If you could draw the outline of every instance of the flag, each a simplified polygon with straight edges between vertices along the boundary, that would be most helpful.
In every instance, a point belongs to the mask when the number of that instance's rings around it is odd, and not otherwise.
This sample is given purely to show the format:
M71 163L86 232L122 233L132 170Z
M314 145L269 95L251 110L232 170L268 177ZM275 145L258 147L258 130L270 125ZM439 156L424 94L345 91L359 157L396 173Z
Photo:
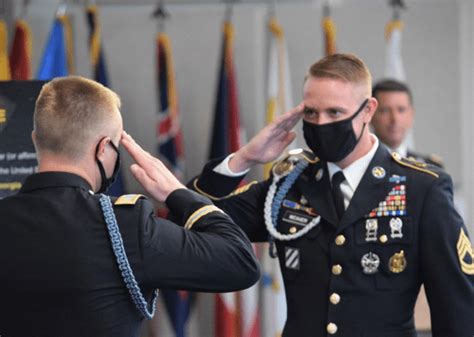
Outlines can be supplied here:
M0 81L10 80L11 78L10 66L8 56L8 35L7 26L4 20L0 20Z
M94 80L109 88L109 84L103 49L102 47L101 32L98 16L98 10L96 5L89 5L86 10L86 14L89 30L89 55L91 64L93 68ZM107 191L107 194L114 196L119 196L124 194L124 184L122 174L119 174L114 182Z
M37 75L37 78L41 80L49 80L55 77L65 76L76 73L75 72L73 53L73 40L72 27L68 15L57 15L55 19L45 48L43 54Z
M234 66L233 53L234 29L231 22L225 21L223 27L223 36L216 102L215 107L213 129L210 153L210 159L224 156L229 154L238 150L240 146L240 132L239 109L237 85ZM217 294L215 300L215 337L240 337L238 320L237 295L233 293L227 293Z
M325 46L325 55L327 56L336 53L336 27L334 22L331 16L329 15L325 15L322 20L322 25L324 37Z
M156 47L157 57L157 83L159 88L160 108L157 126L158 154L160 158L165 164L175 175L178 179L183 180L184 176L184 149L179 114L178 99L173 62L171 42L167 34L160 32L157 37ZM195 294L187 291L162 290L161 294L176 337L182 337L186 336L185 329L189 317ZM163 214L163 210L158 211Z
M266 124L270 123L279 115L289 110L293 105L291 90L291 81L289 67L288 54L283 29L275 17L271 17L268 23L269 38L268 67L267 97L266 120ZM272 163L264 165L264 177L268 179Z
M291 80L290 76L288 56L283 29L275 17L271 17L268 23L269 37L268 69L267 98L267 110L266 123L272 122L274 118L288 110L292 107ZM261 264L262 270L261 288L262 292L262 336L275 337L281 336L286 319L286 299L283 286L281 273L278 260L270 257L268 253L268 245L265 245L266 249L263 249ZM264 173L265 179L269 177L271 164L264 167Z
M405 73L401 53L401 44L403 24L400 20L392 20L388 22L385 28L385 37L387 42L386 49L386 54L385 71L384 75L388 78L391 78L403 81L405 80Z
M12 47L10 54L10 62L12 77L13 80L27 80L31 79L31 66L32 44L31 31L29 25L23 20L20 19L16 21L15 30Z
M212 138L210 155L210 159L227 155L240 149L240 124L238 95L237 84L235 73L233 55L233 49L234 29L231 22L225 22L223 29L224 33L223 38L217 95L214 118Z

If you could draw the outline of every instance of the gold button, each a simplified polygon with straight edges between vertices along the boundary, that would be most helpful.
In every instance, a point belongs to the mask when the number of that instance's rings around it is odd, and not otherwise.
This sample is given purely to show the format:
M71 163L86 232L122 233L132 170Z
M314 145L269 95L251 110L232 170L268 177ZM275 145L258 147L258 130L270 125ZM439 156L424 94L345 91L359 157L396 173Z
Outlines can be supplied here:
M337 325L333 323L329 323L327 326L327 332L332 335L336 333L338 329Z
M341 299L339 294L335 293L334 293L332 294L331 294L330 298L330 302L335 305L336 305L340 302L340 298Z
M381 235L379 239L381 243L385 243L389 240L388 239L387 235Z
M332 273L335 275L340 275L342 272L342 266L338 264L337 265L333 265L332 269Z
M292 235L293 234L297 232L297 228L294 226L290 228L289 231Z
M346 239L344 235L338 235L335 240L335 242L337 246L341 246L345 244Z

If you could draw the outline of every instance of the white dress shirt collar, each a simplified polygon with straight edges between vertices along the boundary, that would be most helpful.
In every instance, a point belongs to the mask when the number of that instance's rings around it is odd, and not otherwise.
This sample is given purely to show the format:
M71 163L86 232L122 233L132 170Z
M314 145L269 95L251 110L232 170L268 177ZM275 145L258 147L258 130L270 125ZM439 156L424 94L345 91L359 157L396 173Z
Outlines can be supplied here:
M376 151L379 145L379 140L374 134L370 134L370 135L374 141L372 147L368 153L362 157L358 159L348 166L342 170L346 179L352 190L352 192L356 190L363 176L375 154ZM329 162L327 163L330 180L336 172L341 171L341 168L334 163Z

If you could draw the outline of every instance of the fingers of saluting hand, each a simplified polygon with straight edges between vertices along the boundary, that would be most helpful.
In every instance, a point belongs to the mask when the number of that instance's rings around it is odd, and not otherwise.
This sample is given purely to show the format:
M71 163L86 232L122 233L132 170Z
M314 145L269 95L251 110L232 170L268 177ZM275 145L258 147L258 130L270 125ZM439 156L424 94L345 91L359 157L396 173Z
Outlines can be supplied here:
M162 164L158 159L152 156L139 145L135 142L131 136L124 131L121 141L124 147L141 169L145 171L146 175L151 179L155 180L155 181L159 179L158 172L161 168Z
M296 125L303 115L304 104L302 101L300 104L282 115L275 121L276 123L276 127L287 132L292 130L295 125Z

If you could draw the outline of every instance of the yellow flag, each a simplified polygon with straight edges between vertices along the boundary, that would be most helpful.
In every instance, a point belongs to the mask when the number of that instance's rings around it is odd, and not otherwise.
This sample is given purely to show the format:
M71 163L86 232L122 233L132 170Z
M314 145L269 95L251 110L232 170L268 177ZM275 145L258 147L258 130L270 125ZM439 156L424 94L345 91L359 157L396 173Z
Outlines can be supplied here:
M11 74L9 61L8 54L8 35L6 23L2 20L0 20L0 80L6 81L11 79Z

